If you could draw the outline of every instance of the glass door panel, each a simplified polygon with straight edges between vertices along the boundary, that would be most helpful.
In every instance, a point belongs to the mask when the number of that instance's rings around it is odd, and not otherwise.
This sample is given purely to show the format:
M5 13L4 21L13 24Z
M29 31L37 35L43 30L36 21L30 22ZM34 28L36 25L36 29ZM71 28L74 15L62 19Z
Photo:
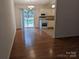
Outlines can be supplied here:
M24 22L24 27L34 27L34 10L30 9L24 9L23 12L24 17L23 15Z

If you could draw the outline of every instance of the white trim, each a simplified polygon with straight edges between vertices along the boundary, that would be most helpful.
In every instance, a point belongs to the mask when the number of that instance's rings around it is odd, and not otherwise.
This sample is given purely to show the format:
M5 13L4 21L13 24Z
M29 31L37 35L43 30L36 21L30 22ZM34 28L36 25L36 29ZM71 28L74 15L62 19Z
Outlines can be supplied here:
M9 59L10 57L13 45L15 36L16 34L16 29L13 36L13 37L11 46L9 51L8 58Z

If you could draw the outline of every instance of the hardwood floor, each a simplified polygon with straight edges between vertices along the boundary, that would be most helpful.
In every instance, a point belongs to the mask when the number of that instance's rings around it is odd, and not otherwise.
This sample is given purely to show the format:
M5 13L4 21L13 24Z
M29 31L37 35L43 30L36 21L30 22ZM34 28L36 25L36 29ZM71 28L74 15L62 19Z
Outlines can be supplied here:
M74 38L60 39L54 39L48 35L48 34L44 32L39 30L40 29L35 29L31 28L30 30L30 28L26 29L25 27L24 31L20 30L17 30L15 39L11 54L10 59L79 59L79 38Z

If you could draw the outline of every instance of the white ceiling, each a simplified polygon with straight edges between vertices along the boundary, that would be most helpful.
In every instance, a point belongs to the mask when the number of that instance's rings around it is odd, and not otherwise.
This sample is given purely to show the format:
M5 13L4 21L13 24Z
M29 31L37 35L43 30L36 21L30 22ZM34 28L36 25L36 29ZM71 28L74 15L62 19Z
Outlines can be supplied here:
M55 1L55 0L14 0L16 4L17 3L22 3L33 4L47 4L51 1L52 1L53 4Z

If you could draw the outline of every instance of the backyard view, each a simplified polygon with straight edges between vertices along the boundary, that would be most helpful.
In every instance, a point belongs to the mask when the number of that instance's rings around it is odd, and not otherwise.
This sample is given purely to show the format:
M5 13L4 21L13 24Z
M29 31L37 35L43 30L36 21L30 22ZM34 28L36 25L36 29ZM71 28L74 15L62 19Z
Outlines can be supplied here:
M24 27L34 27L34 11L31 9L25 9L24 8L23 13L24 17L23 15L24 21Z

